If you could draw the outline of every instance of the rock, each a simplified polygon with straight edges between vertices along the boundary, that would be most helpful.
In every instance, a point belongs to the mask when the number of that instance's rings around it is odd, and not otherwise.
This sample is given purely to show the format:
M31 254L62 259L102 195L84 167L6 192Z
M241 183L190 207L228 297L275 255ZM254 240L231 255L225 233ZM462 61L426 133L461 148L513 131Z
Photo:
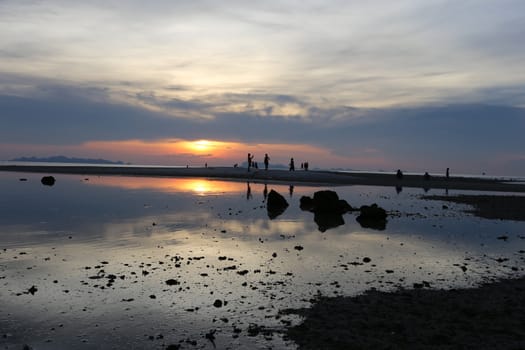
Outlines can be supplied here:
M45 176L41 178L41 183L46 186L52 186L54 185L56 180L55 179L53 176Z
M365 205L360 207L360 215L356 219L360 224L363 228L369 228L379 230L384 230L386 227L387 218L387 214L385 210L374 203L370 206Z
M223 304L221 300L217 299L216 299L213 305L214 307L218 308L222 307Z
M343 214L353 210L351 206L344 200L340 199L335 191L327 190L315 192L313 198L305 196L301 197L300 202L300 208L305 211L310 211L314 213L314 221L317 223L319 231L324 232L328 229L337 227L345 223L342 217Z
M37 287L33 285L32 287L28 289L28 292L32 295L33 295L39 290L36 288Z
M166 284L170 286L175 285L179 285L180 283L180 282L174 279L168 279L166 282Z
M304 211L313 211L314 207L314 200L310 197L306 196L302 196L300 199L300 209Z
M340 200L336 192L329 190L315 192L313 198L313 207L310 211L317 212L324 212L344 214L345 213L352 210L352 207L344 200Z
M284 197L274 190L273 189L268 193L267 204L267 210L269 218L273 219L280 215L285 211L289 204Z

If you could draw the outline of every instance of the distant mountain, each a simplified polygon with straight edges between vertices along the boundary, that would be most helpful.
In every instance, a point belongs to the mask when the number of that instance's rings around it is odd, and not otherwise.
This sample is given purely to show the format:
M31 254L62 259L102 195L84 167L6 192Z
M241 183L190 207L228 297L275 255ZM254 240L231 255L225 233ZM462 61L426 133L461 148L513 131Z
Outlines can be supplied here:
M55 156L39 158L34 156L32 157L23 157L11 159L10 161L25 162L39 162L62 163L79 163L102 164L117 164L122 165L126 163L120 161L113 161L102 159L77 158L73 157L59 156Z

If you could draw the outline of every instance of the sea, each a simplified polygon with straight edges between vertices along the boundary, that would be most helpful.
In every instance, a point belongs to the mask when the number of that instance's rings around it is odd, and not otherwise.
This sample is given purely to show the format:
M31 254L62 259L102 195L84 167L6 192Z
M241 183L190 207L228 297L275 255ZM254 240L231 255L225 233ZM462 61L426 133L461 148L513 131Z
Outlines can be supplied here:
M282 310L309 307L318 296L354 296L372 290L390 291L422 285L426 288L469 288L498 279L522 277L525 273L525 221L483 219L475 216L468 205L422 199L423 195L481 194L474 191L465 191L363 186L314 186L188 178L56 175L54 186L42 185L42 174L0 171L0 349L22 349L25 345L34 349L166 349L170 347L185 349L294 349L296 345L283 335L287 327L301 322L300 316L285 314ZM385 227L363 227L356 219L359 212L349 212L334 222L322 222L312 212L300 210L300 198L322 190L333 190L354 208L375 203L389 212ZM281 215L271 219L266 206L267 194L274 189L290 204ZM524 195L491 192L495 195Z

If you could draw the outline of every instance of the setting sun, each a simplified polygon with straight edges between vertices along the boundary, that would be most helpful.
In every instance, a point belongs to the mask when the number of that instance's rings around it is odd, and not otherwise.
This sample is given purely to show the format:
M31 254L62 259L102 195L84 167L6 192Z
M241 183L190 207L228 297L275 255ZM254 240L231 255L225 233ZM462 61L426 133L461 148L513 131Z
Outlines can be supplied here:
M199 140L191 143L191 147L196 151L203 152L205 152L211 149L213 145L211 144L213 143L207 140Z

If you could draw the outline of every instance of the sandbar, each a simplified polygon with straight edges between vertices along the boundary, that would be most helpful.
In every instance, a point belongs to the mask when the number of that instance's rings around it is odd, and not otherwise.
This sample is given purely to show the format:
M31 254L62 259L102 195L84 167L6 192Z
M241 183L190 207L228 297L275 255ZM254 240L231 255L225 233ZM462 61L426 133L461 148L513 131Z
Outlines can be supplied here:
M512 192L525 192L525 184L506 180L491 179L468 177L458 177L432 176L427 180L422 175L404 175L402 179L398 179L394 174L382 173L324 171L312 170L291 171L280 169L252 169L248 172L246 168L236 167L186 167L136 166L108 166L74 165L0 165L0 171L29 172L52 174L110 175L131 176L180 177L194 177L245 180L255 182L285 182L289 184L355 185L385 186L401 188L406 187L429 189L445 189Z

